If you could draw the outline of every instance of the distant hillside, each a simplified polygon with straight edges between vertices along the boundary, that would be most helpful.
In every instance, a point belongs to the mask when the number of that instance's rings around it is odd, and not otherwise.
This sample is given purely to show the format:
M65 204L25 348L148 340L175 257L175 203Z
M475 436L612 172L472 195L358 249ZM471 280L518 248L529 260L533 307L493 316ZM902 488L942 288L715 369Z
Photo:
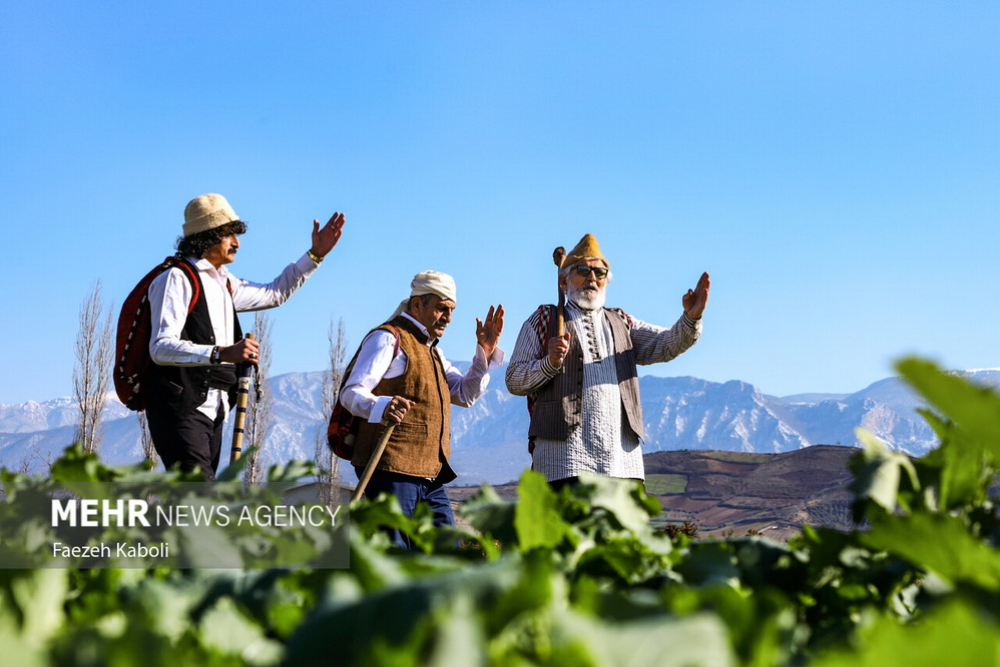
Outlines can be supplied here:
M756 454L704 451L657 452L646 456L647 492L658 497L665 508L658 521L669 522L693 521L700 527L703 535L718 535L731 530L739 535L753 528L774 539L784 539L797 532L803 523L845 530L852 528L850 507L853 497L846 489L852 478L846 461L859 450L853 447L817 445L781 454Z
M741 536L752 528L775 540L785 540L798 532L803 523L846 531L852 529L850 507L853 497L846 489L852 478L847 466L848 458L860 450L852 447L819 445L781 454L766 454L689 450L652 453L645 456L647 492L659 499L664 509L654 524L693 522L699 526L702 537L721 536L730 532ZM448 493L458 505L475 494L478 487L451 488ZM506 484L494 487L502 498L516 499L516 485Z

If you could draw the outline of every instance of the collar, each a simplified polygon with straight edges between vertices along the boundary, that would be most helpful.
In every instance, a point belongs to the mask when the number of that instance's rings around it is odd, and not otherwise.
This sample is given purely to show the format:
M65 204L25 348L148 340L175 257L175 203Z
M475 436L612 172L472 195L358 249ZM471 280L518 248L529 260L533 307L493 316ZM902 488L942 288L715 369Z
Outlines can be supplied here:
M195 267L200 272L206 272L223 280L228 279L229 273L225 265L217 268L204 258L198 259L192 256L188 256L184 258Z
M586 309L579 306L575 301L567 300L566 303L567 308L587 317L594 317L598 313L604 310L604 307L593 309Z
M402 312L401 315L411 322L423 335L427 340L427 347L433 347L437 345L438 339L431 336L429 332L424 325L411 316L406 312Z

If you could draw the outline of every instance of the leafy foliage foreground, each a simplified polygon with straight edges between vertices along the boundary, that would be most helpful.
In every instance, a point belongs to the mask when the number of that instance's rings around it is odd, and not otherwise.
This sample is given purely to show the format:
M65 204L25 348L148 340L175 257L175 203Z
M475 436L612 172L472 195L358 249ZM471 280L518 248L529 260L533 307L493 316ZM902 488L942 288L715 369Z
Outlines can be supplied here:
M1000 655L1000 525L990 492L1000 455L1000 397L919 360L906 360L898 370L933 406L924 413L942 445L920 460L890 451L871 435L859 433L863 447L852 460L855 530L847 534L808 526L787 546L756 535L722 540L694 540L683 531L659 532L649 527L660 506L635 486L597 477L555 494L540 476L527 471L520 481L518 502L503 501L487 486L463 508L471 529L434 529L427 514L404 518L392 497L351 507L351 568L344 570L0 570L0 657L19 665L377 665L671 665L740 666L993 665ZM53 479L100 482L131 473L125 468L109 468L73 449L53 467ZM412 554L395 551L379 526L393 526L409 533L420 549ZM26 480L4 471L4 482Z

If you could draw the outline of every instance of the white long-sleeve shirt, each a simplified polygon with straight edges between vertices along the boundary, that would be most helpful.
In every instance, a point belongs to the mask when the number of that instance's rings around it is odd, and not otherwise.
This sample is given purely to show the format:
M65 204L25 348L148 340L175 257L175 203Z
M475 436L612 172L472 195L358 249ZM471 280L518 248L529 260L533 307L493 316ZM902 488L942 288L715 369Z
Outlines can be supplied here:
M340 402L349 412L372 423L382 422L385 408L393 397L373 395L373 389L383 380L401 376L405 372L407 357L401 348L394 357L395 337L390 331L376 330L367 336L363 342L351 373L341 392ZM464 375L441 355L442 364L450 390L452 404L469 408L485 391L489 382L489 371L502 365L504 351L496 347L488 361L483 348L477 344L472 364ZM429 346L435 343L423 325L404 312L402 316L410 320L428 339Z
M224 265L216 269L207 259L185 258L198 270L216 341L221 345L232 344L235 328L233 311L242 312L267 309L281 305L300 287L319 265L306 255L286 267L279 276L269 283L263 284L235 278ZM161 365L184 366L209 365L213 345L197 344L180 337L188 316L188 310L194 291L190 281L182 269L172 268L153 279L148 290L152 328L149 349L153 362ZM214 388L198 410L213 420L217 414L220 402L227 414L229 409L227 393ZM230 296L227 281L233 290Z

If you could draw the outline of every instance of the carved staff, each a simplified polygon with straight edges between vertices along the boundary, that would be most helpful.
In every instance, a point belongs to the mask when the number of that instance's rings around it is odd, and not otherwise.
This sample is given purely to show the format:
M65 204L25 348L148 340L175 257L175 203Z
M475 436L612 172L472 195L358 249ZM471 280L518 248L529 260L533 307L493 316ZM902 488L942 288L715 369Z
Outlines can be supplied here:
M352 502L360 500L368 483L380 460L395 426L395 422L390 422L386 427L362 475L351 499Z
M555 337L560 337L564 334L565 328L564 324L565 318L565 294L561 287L558 287L559 270L566 256L566 252L563 246L558 246L553 252L553 260L557 268L557 285L558 291L557 312Z
M238 365L237 369L238 375L236 415L234 425L230 464L234 463L240 459L241 455L250 384L253 372L254 364L245 362ZM254 333L249 333L245 335L247 339L254 339Z

